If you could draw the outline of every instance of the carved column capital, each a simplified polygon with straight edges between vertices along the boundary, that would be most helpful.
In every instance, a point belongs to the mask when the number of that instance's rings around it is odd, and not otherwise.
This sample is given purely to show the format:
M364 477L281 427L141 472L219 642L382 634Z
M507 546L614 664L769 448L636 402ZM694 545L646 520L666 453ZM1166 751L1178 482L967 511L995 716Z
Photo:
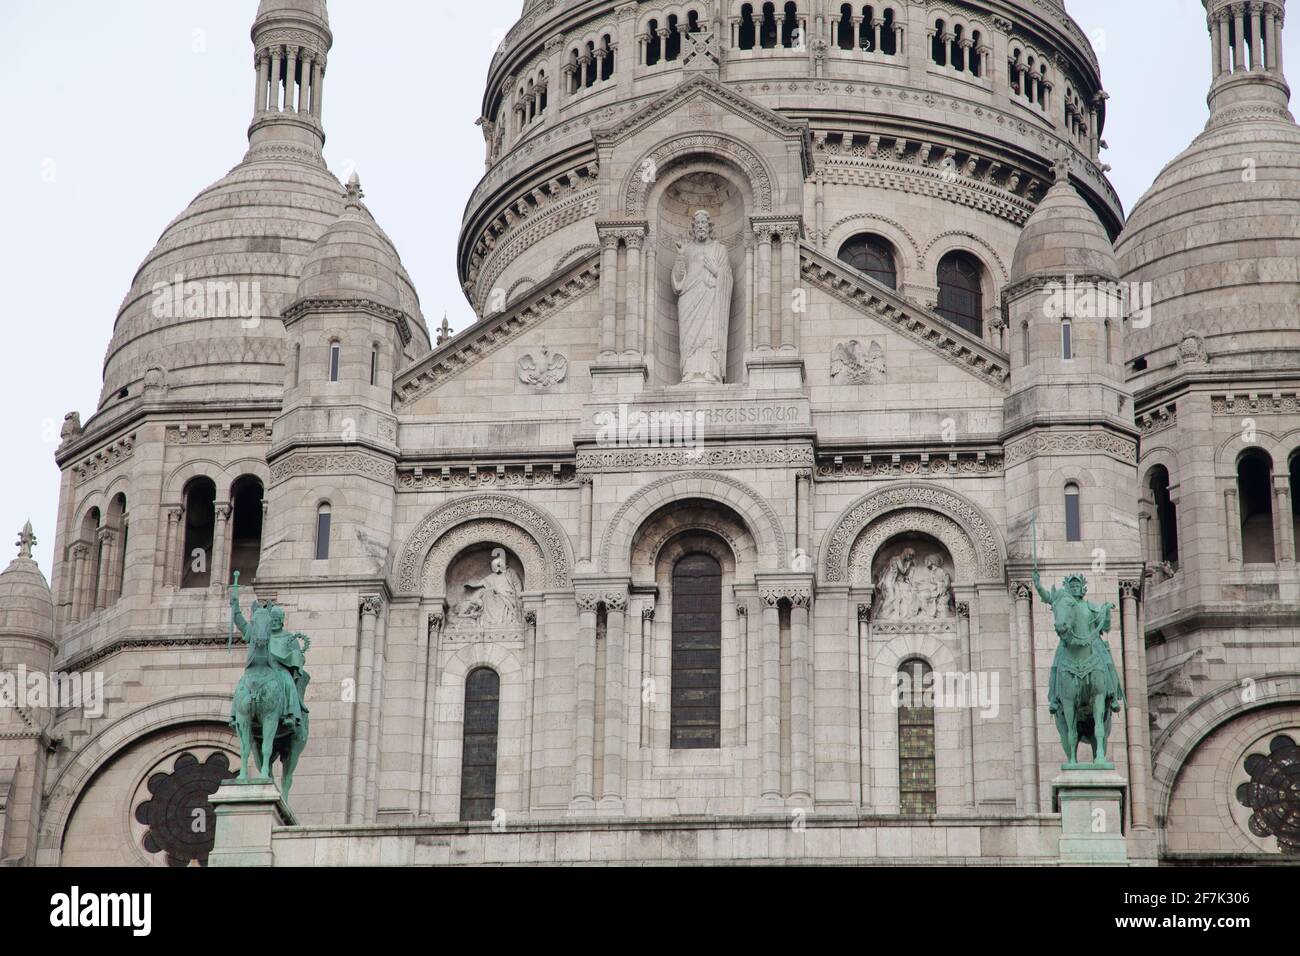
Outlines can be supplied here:
M872 605L868 603L862 603L857 605L857 619L860 624L869 623L871 619Z
M360 600L359 604L360 614L365 615L379 616L383 607L383 599L381 595L363 595Z
M971 606L969 602L957 602L956 607L956 612L959 618L969 619L971 612Z
M536 627L538 622L538 618L536 610L526 610L524 616L526 624L531 627Z
M1140 581L1134 580L1121 580L1119 583L1119 588L1122 599L1131 599L1136 600L1140 598L1142 586Z
M1012 582L1012 592L1016 600L1023 601L1029 601L1033 592L1031 583L1023 581Z

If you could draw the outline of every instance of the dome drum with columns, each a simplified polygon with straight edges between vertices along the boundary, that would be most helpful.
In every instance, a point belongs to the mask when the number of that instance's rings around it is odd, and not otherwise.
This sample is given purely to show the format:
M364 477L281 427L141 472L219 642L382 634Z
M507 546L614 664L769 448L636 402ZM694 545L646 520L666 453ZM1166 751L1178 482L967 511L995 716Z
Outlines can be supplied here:
M98 412L65 422L52 588L43 591L24 531L18 562L0 578L0 641L38 666L106 675L103 709L63 708L0 738L0 785L9 789L0 860L23 864L153 864L208 858L159 794L206 800L239 752L226 720L244 654L227 649L230 583L238 570L241 600L275 600L309 637L311 736L292 795L300 827L267 830L272 862L439 863L597 861L626 861L1062 864L1066 821L1053 807L1062 756L1046 698L1057 634L1031 583L1085 573L1093 602L1116 605L1107 642L1129 698L1111 732L1127 862L1269 862L1294 852L1294 800L1276 784L1300 735L1296 659L1297 369L1288 359L1287 158L1292 139L1274 4L1208 3L1215 69L1208 131L1164 172L1126 226L1100 154L1107 105L1094 52L1059 0L758 4L531 0L491 61L483 104L486 168L462 221L458 268L476 321L431 343L412 280L365 204L359 178L340 184L322 162L325 57L337 57L323 0L263 0L254 23L255 111L245 160L167 228L117 318ZM155 287L179 274L196 283L258 279L264 319L193 310L154 314ZM794 811L813 833L792 858L762 822ZM1149 326L1120 281L1151 282ZM548 839L519 851L514 822L545 828ZM1231 179L1253 143L1255 178Z

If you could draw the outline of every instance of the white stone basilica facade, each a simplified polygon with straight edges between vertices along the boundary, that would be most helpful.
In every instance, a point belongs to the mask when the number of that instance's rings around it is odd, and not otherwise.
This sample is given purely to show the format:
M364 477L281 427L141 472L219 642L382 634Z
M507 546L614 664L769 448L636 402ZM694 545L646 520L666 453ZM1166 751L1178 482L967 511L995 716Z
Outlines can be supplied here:
M1211 115L1204 135L1169 165L1127 220L1100 159L1107 106L1096 55L1060 0L529 0L490 64L482 109L487 168L462 221L458 267L477 322L433 341L397 251L366 208L359 182L340 183L323 163L331 34L324 0L262 0L253 26L255 94L247 155L170 223L136 275L111 332L99 408L65 423L58 528L36 530L54 557L49 587L31 559L31 531L0 581L0 671L82 675L82 697L0 708L0 862L16 865L192 865L212 852L209 798L239 764L229 709L246 654L228 646L231 590L284 607L290 629L308 634L310 737L290 798L299 823L271 836L275 864L693 862L1059 864L1062 818L1052 785L1064 759L1046 697L1057 634L1030 581L1036 559L1046 585L1083 572L1093 601L1116 605L1108 640L1127 693L1110 749L1125 784L1122 830L1132 863L1283 862L1300 852L1300 456L1300 131L1289 113L1280 42L1285 0L1207 0Z

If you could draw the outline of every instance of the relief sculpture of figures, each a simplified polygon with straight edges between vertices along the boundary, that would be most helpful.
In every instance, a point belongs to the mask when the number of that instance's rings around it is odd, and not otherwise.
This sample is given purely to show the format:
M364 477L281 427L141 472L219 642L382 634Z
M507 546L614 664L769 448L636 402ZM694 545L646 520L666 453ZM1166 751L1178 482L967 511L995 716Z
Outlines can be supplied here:
M522 597L522 583L515 571L509 568L504 549L498 548L493 550L489 574L480 579L468 581L464 586L470 593L468 597L451 608L450 623L453 627L508 627L522 624L524 620Z
M681 378L682 384L718 384L723 382L728 327L733 289L733 274L726 246L713 237L713 229L709 213L700 211L695 214L691 241L677 244L677 255L672 275L673 290L678 294L678 313Z
M896 554L889 562L876 583L880 610L877 619L883 622L897 622L919 620L942 620L952 616L952 578L939 554L926 556L923 568L917 568L914 548L908 547Z

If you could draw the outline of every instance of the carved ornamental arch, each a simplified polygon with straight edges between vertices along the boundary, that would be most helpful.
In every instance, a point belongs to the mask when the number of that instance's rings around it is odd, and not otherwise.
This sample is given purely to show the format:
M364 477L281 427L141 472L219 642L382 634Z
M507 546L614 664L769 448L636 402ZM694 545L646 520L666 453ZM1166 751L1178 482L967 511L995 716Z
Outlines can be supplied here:
M828 534L821 558L820 580L829 583L870 583L854 581L852 574L855 559L869 551L863 560L869 561L884 543L896 534L913 531L929 534L943 543L949 550L957 567L959 581L1002 581L1005 558L1004 547L992 524L978 507L962 496L945 488L921 483L909 483L891 486L863 497L844 510Z
M746 177L754 199L752 214L771 214L774 202L774 177L758 154L745 144L728 136L714 133L695 133L672 138L651 150L632 166L625 178L623 214L629 216L642 215L650 193L658 179L670 166L685 158L698 155L722 160ZM647 177L646 170L654 171L655 175Z
M423 518L407 538L395 568L396 592L400 594L415 594L422 587L426 563L435 549L459 549L480 540L491 540L493 534L500 534L514 527L519 533L512 532L513 542L501 542L515 548L529 575L529 591L567 590L571 583L572 558L568 538L553 517L541 508L522 499L506 495L475 495L457 499L439 507ZM459 531L449 539L444 548L442 539L458 528L472 523L480 525L473 535Z

